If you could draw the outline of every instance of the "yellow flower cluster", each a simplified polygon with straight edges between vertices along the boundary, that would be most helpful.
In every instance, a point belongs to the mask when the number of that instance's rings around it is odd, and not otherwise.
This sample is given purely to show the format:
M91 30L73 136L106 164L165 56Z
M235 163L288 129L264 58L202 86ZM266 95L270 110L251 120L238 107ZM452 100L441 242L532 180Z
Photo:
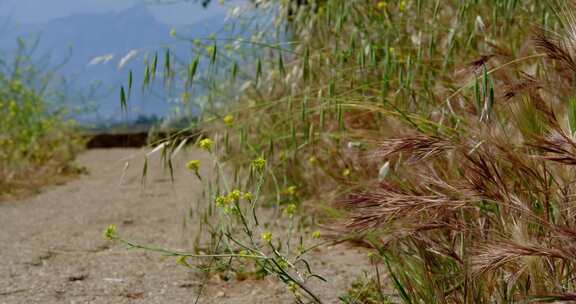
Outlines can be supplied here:
M268 242L268 243L272 241L273 236L271 232L267 231L266 231L261 234L261 237L264 242Z
M243 193L239 190L235 189L226 195L221 195L216 198L215 202L218 207L226 207L232 203L236 202L242 199L246 200L247 201L251 201L253 196L251 192L247 192Z
M197 173L199 169L200 163L200 161L198 160L189 160L186 165L187 169L188 169Z
M266 165L266 160L262 157L258 157L258 158L252 161L252 165L256 170L262 172Z
M218 196L215 201L216 205L219 207L224 207L228 205L230 203L234 201L228 198L230 197L226 196Z
M350 176L351 172L351 170L349 169L344 169L342 172L342 176L347 178L348 177Z
M287 195L292 196L296 195L297 187L295 186L290 186L286 188L283 192Z
M251 192L247 192L243 194L243 199L247 201L251 201L253 200L253 196Z
M200 140L198 144L200 148L205 150L207 151L211 151L212 147L214 143L210 138L205 138L201 140Z
M401 1L399 5L399 10L400 12L404 12L406 10L407 6L406 1Z
M227 127L231 127L233 125L234 121L234 116L230 115L226 115L223 119L224 122Z
M315 165L317 162L318 161L316 157L315 156L311 156L308 160L309 164L311 165Z
M386 9L388 5L389 4L385 1L381 1L376 4L377 9L382 10ZM400 12L404 12L406 10L407 6L407 5L406 1L400 1L398 5L398 9Z
M291 218L294 216L297 210L297 206L294 204L289 204L284 210L284 214Z
M289 282L287 286L288 290L292 293L296 295L297 293L298 295L298 288L297 284L293 282Z
M117 237L118 239L117 231L117 227L114 225L109 225L106 229L104 233L104 237L110 240L115 240Z

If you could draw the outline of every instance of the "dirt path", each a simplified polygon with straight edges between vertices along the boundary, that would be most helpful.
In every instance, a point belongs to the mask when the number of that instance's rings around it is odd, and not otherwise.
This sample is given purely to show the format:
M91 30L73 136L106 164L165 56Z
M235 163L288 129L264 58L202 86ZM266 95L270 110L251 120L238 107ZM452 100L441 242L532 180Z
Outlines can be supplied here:
M185 160L193 158L208 161L210 156L197 151L181 157L175 162L176 174L175 184L162 174L157 162L151 161L147 186L143 188L140 181L143 151L135 149L109 149L105 150L90 150L79 157L79 163L87 168L90 173L65 185L47 189L38 196L21 201L0 203L0 304L21 303L195 303L202 280L196 273L176 264L173 259L163 259L157 254L141 251L129 251L122 247L110 244L101 235L107 225L116 224L123 234L141 242L185 249L190 239L190 232L183 228L183 217L192 200L199 192L200 185L183 169ZM197 303L292 303L291 297L283 286L272 279L225 282L215 278L210 280ZM321 267L321 274L332 278L328 284L314 286L328 303L337 303L337 298L364 267L363 254L357 250L338 245L315 252L318 261L313 263Z

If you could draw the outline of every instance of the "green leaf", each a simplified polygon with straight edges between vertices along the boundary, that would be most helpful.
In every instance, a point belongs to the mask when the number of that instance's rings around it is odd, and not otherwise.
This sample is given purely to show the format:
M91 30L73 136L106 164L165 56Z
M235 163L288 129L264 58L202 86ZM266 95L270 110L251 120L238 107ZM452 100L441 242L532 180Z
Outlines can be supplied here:
M164 80L167 84L171 78L172 73L171 66L171 56L170 49L166 49L164 59Z
M340 131L344 130L345 126L343 116L343 110L341 105L338 105L337 107L337 111L338 123L339 129Z
M483 98L486 99L488 94L488 74L487 69L485 64L483 67Z
M238 62L236 61L234 61L232 68L231 75L232 73L232 79L231 77L232 82L235 82L236 79L238 74L239 69Z
M489 117L492 112L492 109L494 104L495 94L494 89L494 85L493 80L490 80L489 93L487 101L487 105L486 107L487 113L487 117Z
M215 65L216 61L217 51L217 45L218 44L214 43L213 46L210 51L211 51L210 58L211 56L210 63L211 65Z
M144 90L145 89L150 86L150 67L148 63L146 63L144 74L142 89Z
M120 90L120 98L121 108L123 112L127 112L127 102L125 90L124 86L122 86Z
M260 81L262 74L262 63L260 58L258 58L257 64L256 79L256 83L257 85Z
M196 56L196 57L193 62L189 64L188 68L188 72L186 86L188 88L192 86L194 78L196 74L199 63L199 56Z
M156 52L154 58L153 57L152 70L152 78L156 78L155 77L157 71L158 59L158 52Z
M392 268L389 261L389 259L385 254L384 259L384 260L388 269L388 272L391 276L393 280L393 283L400 296L404 303L411 304L412 302L407 292L395 274L395 273Z
M128 98L129 100L132 92L133 80L133 71L131 70L129 71L128 84Z
M280 52L278 59L278 66L280 73L283 76L281 77L285 77L286 73L285 67L282 54Z
M303 77L304 81L308 81L310 77L309 62L309 50L307 47L304 52L303 67Z
M576 136L576 96L575 96L570 99L569 103L568 114L569 123L571 132L572 132L572 136Z
M480 88L478 83L478 79L476 79L474 87L475 99L477 113L481 113L482 109L482 97L480 92Z

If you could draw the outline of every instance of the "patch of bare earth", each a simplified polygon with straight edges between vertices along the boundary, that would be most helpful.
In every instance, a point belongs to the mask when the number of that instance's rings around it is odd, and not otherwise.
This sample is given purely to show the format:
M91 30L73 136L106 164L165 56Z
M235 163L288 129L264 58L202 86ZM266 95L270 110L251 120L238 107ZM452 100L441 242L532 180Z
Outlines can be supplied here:
M216 276L206 279L201 274L176 264L174 259L162 257L155 253L131 250L111 244L101 236L108 224L116 224L123 235L139 242L180 249L190 248L193 232L183 227L185 214L201 191L200 185L192 175L184 169L185 161L193 158L208 163L209 155L195 150L181 155L174 164L176 179L174 183L163 172L157 161L151 159L149 173L145 187L140 180L145 150L131 149L88 150L79 157L79 164L86 167L90 173L64 185L51 188L35 197L23 200L0 203L0 303L175 303L293 303L293 299L284 286L270 277L262 280L222 281ZM320 274L330 279L328 283L313 283L312 288L328 303L337 303L337 297L343 293L357 275L366 268L364 254L358 250L341 245L319 249L312 254L313 264Z

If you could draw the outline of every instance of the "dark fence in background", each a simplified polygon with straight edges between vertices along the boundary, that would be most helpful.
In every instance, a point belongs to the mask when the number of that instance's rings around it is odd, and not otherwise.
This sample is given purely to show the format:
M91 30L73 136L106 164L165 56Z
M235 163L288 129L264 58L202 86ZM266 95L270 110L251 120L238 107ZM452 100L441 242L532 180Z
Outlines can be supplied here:
M88 149L105 148L135 148L147 146L149 143L150 132L136 132L134 133L102 133L85 135L87 141L86 146ZM198 132L191 132L191 131L183 133L174 131L175 132L161 132L153 134L155 140L169 137L177 133L179 136L194 137L198 136Z

